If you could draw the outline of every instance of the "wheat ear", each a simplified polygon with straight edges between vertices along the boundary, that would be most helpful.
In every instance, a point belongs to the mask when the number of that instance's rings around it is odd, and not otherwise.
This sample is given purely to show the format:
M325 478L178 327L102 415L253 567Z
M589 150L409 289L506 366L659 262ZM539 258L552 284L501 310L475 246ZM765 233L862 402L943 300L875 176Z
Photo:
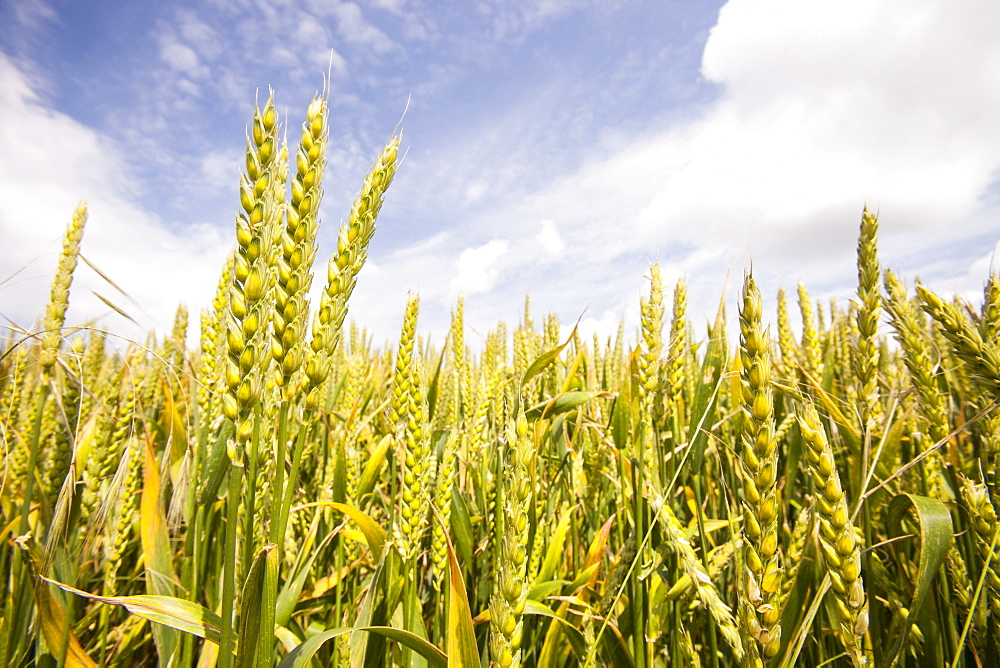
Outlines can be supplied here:
M507 435L508 453L503 484L503 532L500 538L498 565L495 575L494 594L491 599L491 664L503 668L516 668L521 666L521 644L523 632L522 618L527 599L526 572L528 556L528 513L532 496L532 485L529 467L534 453L533 440L526 418L521 413Z
M934 293L919 284L917 290L925 311L938 322L945 336L952 344L955 354L967 365L969 376L986 391L993 394L1000 392L1000 348L995 340L987 340L983 338L981 330L972 323L966 313L955 303L945 303Z
M858 389L859 406L862 426L870 430L879 419L880 409L877 379L880 352L876 341L878 324L881 312L881 302L879 290L879 266L877 252L878 219L865 208L863 212L858 245L858 297L856 317L857 335L853 342L853 360Z
M329 360L339 340L343 323L347 312L347 304L356 284L357 277L367 258L368 247L375 230L375 224L387 190L396 172L399 137L392 137L366 178L360 193L354 202L348 221L340 228L337 251L329 260L327 271L327 284L322 294L319 309L313 323L310 349L303 368L308 381L306 405L311 408L318 406L321 386L329 374Z
M815 505L819 520L821 548L837 601L837 608L840 619L839 635L855 666L866 665L866 660L861 650L861 639L868 628L868 608L861 572L861 547L857 532L850 518L846 495L841 485L833 454L818 414L812 404L807 404L799 418L799 426L807 448L806 454L817 497Z
M411 294L407 303L399 344L394 374L390 409L392 422L396 430L402 483L394 526L398 548L405 562L417 557L427 517L426 493L424 489L424 478L429 469L429 436L422 386L422 370L419 353L415 354L416 328L419 306L419 296Z
M740 313L740 344L742 400L742 431L740 452L742 465L744 500L744 577L740 617L749 663L757 663L757 644L765 662L777 655L781 636L779 600L782 575L778 553L778 515L779 505L776 488L777 466L777 443L774 437L773 403L770 376L770 347L768 333L761 328L762 308L761 294L751 274L747 274L744 282L742 305Z

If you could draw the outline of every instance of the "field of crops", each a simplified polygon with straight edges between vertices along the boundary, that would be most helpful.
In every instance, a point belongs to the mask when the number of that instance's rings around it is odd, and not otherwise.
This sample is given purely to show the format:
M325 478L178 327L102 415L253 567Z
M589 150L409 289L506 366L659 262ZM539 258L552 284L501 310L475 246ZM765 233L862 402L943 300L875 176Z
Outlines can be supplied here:
M727 340L724 310L709 328L690 322L684 282L666 293L654 264L641 308L641 330L603 340L561 335L555 315L535 321L528 302L516 325L498 324L475 354L465 343L462 300L455 305L448 339L437 348L419 336L417 296L406 305L398 345L383 351L344 316L397 163L398 138L386 145L360 190L329 263L315 266L323 297L309 306L327 132L327 103L319 97L308 108L297 148L286 149L272 99L256 112L250 128L233 253L222 272L213 306L199 317L199 349L188 348L188 313L180 307L172 334L116 348L95 328L74 328L64 317L88 213L82 204L71 221L42 323L0 341L0 432L3 440L0 665L241 666L1000 666L1000 492L994 474L1000 449L1000 279L986 276L982 308L907 286L877 260L877 218L865 210L860 219L857 296L850 304L816 303L799 284L795 306L780 292L774 330L752 274L741 285L738 341ZM790 307L801 311L801 335L788 326Z

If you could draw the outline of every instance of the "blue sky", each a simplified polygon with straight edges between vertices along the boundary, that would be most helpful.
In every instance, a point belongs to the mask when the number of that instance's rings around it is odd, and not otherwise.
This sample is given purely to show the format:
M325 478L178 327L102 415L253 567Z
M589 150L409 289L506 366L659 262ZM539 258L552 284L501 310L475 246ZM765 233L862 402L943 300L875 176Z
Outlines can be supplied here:
M855 283L854 248L862 206L880 210L882 261L911 281L917 276L936 289L977 299L1000 237L1000 5L991 0L954 4L939 0L655 2L545 0L502 2L384 0L358 3L327 1L111 2L6 0L0 4L0 275L0 315L29 327L45 301L63 230L78 199L87 199L92 210L82 252L135 300L129 302L88 267L80 267L69 322L100 316L103 326L131 337L146 329L169 329L178 301L196 313L210 300L223 259L231 246L245 131L254 105L272 86L290 140L294 141L308 101L330 70L331 136L318 262L325 262L366 170L398 124L406 157L389 194L350 312L380 340L396 337L408 291L422 294L421 328L439 340L458 294L465 294L468 325L482 334L500 319L516 324L529 291L536 319L553 310L569 325L582 315L585 329L608 334L622 318L633 328L649 262L660 260L666 282L687 278L695 322L711 316L725 287L733 305L744 268L752 263L772 309L776 287L804 281L815 298L847 300ZM94 292L113 300L142 324L140 331L104 306Z

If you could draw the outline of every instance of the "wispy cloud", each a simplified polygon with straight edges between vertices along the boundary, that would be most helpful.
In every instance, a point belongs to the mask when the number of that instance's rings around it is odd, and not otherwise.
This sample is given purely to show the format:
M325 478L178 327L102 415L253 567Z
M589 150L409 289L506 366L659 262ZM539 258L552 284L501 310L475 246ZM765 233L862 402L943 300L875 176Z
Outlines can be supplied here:
M193 79L206 79L209 75L209 69L202 64L196 52L188 46L168 37L161 41L160 55L163 61L170 69Z
M383 32L367 21L363 15L361 8L356 3L344 2L333 5L332 10L338 21L338 29L340 36L352 43L358 44L366 48L371 48L377 53L384 53L392 49L394 45L391 39Z
M721 93L696 116L579 149L575 169L550 145L526 160L532 130L508 118L478 143L479 155L491 149L491 136L508 137L507 153L494 153L486 165L471 162L452 172L467 175L455 190L476 193L476 211L461 224L465 234L503 234L512 245L490 297L503 298L530 288L537 304L570 318L587 304L617 312L647 262L660 260L669 274L688 277L694 300L711 317L726 271L739 275L751 263L769 293L802 279L820 296L845 296L855 280L854 251L862 205L880 211L882 261L910 275L920 270L925 280L969 294L986 276L964 271L967 266L982 267L981 244L996 242L997 202L989 196L1000 170L1000 118L989 112L1000 103L1000 69L982 65L1000 62L1000 7L991 2L970 3L958 11L940 2L848 2L805 5L788 0L755 3L734 0L725 6L704 50L702 73ZM517 253L518 239L540 238L536 221L548 219L567 232L561 261L540 271L535 255ZM490 200L479 183L497 184L506 197ZM946 266L932 261L946 245L953 254ZM529 115L541 119L545 112L529 105ZM482 200L494 205L487 211L477 210Z
M79 323L104 315L102 324L130 337L142 337L145 329L169 329L177 303L185 302L197 309L209 299L230 243L215 227L195 224L171 233L160 221L130 200L126 163L114 143L86 126L42 106L28 79L0 52L0 128L0 153L6 157L0 164L0 222L0 300L4 317L29 328L48 298L48 291L61 245L63 232L79 199L88 200L90 215L81 252L139 304L138 308L82 263L74 279L68 322ZM118 304L140 323L139 329L112 313L93 293L101 294Z
M56 17L56 13L49 4L43 0L14 0L12 6L17 22L24 28L31 29L35 29L47 22L52 20Z
M606 334L623 315L631 326L649 262L660 260L667 283L684 276L690 287L692 305L711 318L727 276L732 286L751 262L768 295L803 278L817 297L849 295L854 279L854 247L862 205L880 211L882 260L905 274L970 295L977 293L986 248L994 248L1000 200L1000 118L992 111L1000 105L1000 7L988 0L953 6L931 0L799 3L788 0L731 0L715 18L685 7L657 15L629 4L553 1L467 4L393 0L375 3L275 2L212 3L199 12L176 4L159 9L142 75L100 127L75 123L32 95L40 83L7 65L4 109L24 137L6 137L8 153L29 164L39 144L61 136L66 164L20 170L3 185L25 184L5 220L26 216L23 192L44 198L52 249L77 198L86 196L112 220L129 221L148 241L204 259L205 248L221 255L229 237L246 126L254 93L274 83L293 144L301 110L332 60L332 124L319 258L327 256L367 167L413 94L404 124L409 151L389 195L350 313L376 331L395 333L408 290L422 292L422 328L440 335L457 292L467 292L466 317L480 331L519 312L526 292L536 306ZM629 20L627 45L592 31ZM218 260L207 262L200 294L211 293ZM162 301L186 300L193 287L174 292Z

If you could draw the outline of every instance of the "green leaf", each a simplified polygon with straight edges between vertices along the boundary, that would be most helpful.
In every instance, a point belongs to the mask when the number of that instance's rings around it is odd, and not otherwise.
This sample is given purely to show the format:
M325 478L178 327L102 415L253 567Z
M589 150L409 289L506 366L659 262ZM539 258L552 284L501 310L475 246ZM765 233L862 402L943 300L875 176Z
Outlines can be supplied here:
M560 632L562 636L566 638L580 665L583 665L587 652L587 644L580 630L559 614L543 603L528 599L526 603L524 613L548 618L558 622L558 628L551 628L546 637L550 648L554 646L554 642ZM559 611L565 613L568 608L568 604L562 603Z
M221 616L196 603L173 597L148 595L106 597L94 595L71 586L48 578L40 578L68 592L82 597L112 605L122 606L132 613L147 620L197 636L218 644L220 639Z
M571 524L572 516L575 506L564 510L556 529L550 536L544 559L536 581L541 582L552 580L559 563L563 559L565 539Z
M30 573L30 581L34 593L37 622L41 629L43 638L51 651L57 652L65 643L66 649L64 664L71 668L96 668L97 664L91 659L72 632L66 618L65 612L58 599L52 596L45 582L52 582L38 574L37 567L38 555L34 553L28 543L30 536L21 536L14 541L25 553L27 563ZM68 631L68 637L64 639L64 633Z
M391 555L395 553L394 549L383 552L360 606L356 620L355 627L359 629L375 626L384 626L387 618L388 599L386 579ZM384 636L363 634L359 631L351 634L350 642L351 668L358 668L371 665L378 665L384 658Z
M396 628L401 627L405 630L422 639L427 640L427 633L422 614L422 607L416 587L412 582L407 581L403 583L402 604L397 610L400 623L392 624ZM402 664L412 668L427 668L427 661L418 653L414 653L408 649L404 649L401 656Z
M576 577L569 585L569 589L572 591L576 591L585 586L595 578L599 570L600 564L596 563L584 568L578 572Z
M294 576L288 579L285 583L277 598L275 620L276 625L280 627L286 626L290 620L314 561L332 540L337 531L331 531L324 539L317 548L307 550L308 556L300 552L294 571ZM306 544L311 545L318 525L313 522L306 539Z
M803 440L797 426L793 424L790 430L789 436L786 439L787 446L784 467L786 483L785 484L785 489L796 489L797 480L800 473L806 471L805 467L801 465L801 461L804 444ZM795 419L790 412L785 419Z
M831 578L828 572L817 589L808 607L791 634L787 634L789 639L782 638L782 645L776 665L780 668L791 668L798 665L798 658L804 644L809 635L815 617L819 611L824 596L831 586Z
M779 652L780 666L794 666L797 660L802 646L809 634L814 616L818 612L822 596L830 586L830 579L828 574L819 594L814 591L816 583L820 580L816 558L816 541L806 541L805 549L795 569L794 581L783 609L780 626L787 631L782 632L781 645Z
M364 536L373 555L377 561L381 558L387 534L372 518L362 511L347 504L332 502L315 502L310 506L329 507L335 509L349 516L358 526Z
M206 474L203 478L203 483L198 490L198 501L200 505L207 506L213 503L217 498L219 489L230 467L230 461L227 455L227 441L235 433L235 427L232 421L226 419L221 426L218 437L211 445L208 460L205 464Z
M612 410L610 431L615 448L619 451L623 451L628 444L630 415L629 402L626 392L627 390L627 383L614 399Z
M560 633L565 637L577 659L578 665L595 665L587 660L593 660L592 653L598 651L603 655L605 665L615 668L634 668L634 664L626 649L618 630L612 623L607 625L613 632L602 635L597 647L589 646L581 631L564 617L570 606L565 602L560 605L559 612L554 611L545 604L530 599L526 601L524 613L548 618L560 624L551 626L544 643L548 646L543 649L543 657L547 655L551 658Z
M285 627L276 625L275 630L275 635L284 650L286 654L291 652L299 645L303 642L303 639Z
M440 378L444 363L446 350L442 349L431 381L428 386L426 395L427 407L427 417L428 421L432 421L435 415L437 400L439 392Z
M386 458L389 449L392 443L392 437L388 433L379 442L371 453L366 463L359 479L357 498L361 499L372 492L380 470Z
M144 451L144 478L140 506L140 536L144 562L146 569L146 590L153 596L169 596L175 593L172 552L165 514L160 502L160 477L159 468L151 445L147 441ZM164 664L169 664L178 646L178 638L175 632L166 626L159 625L153 627L153 635L158 654L162 659Z
M265 634L261 626L263 608L269 603L263 600L265 573L269 555L276 552L276 545L270 544L260 550L253 561L242 591L240 619L239 649L236 660L236 668L248 668L255 664L259 645L266 645L265 638L273 638L273 622L271 633ZM273 600L270 604L273 611Z
M530 421L535 421L544 418L550 418L571 411L594 398L611 396L608 392L582 391L569 391L557 395L545 402L539 404L525 411L525 417Z
M365 632L378 635L395 641L413 650L427 660L430 665L436 668L448 668L449 664L447 656L439 649L427 641L409 632L391 627L383 626L370 626L368 627L352 627L333 629L315 635L296 647L278 664L278 668L307 668L313 656L326 642L340 636L354 632Z
M573 339L577 330L576 325L564 343L541 354L529 367L521 380L520 387L523 388L529 381L557 359L563 350Z
M723 368L726 364L728 351L726 350L724 312L721 304L702 365L700 377L697 381L692 404L689 424L693 430L693 436L689 435L691 446L691 466L694 471L701 471L707 442L707 435L715 420L715 408L721 382Z
M464 562L469 563L472 559L474 542L472 524L468 507L463 496L456 486L452 491L451 508L451 528L456 540L456 547Z
M909 608L914 614L921 609L933 582L953 541L953 526L950 512L947 506L939 500L929 497L906 493L901 493L892 498L888 506L887 526L890 536L898 536L903 535L902 521L908 512L912 512L919 526L919 542L918 569L913 598ZM893 640L883 665L890 667L896 663L912 625L908 622Z
M480 666L480 660L469 603L462 573L459 567L453 547L447 532L445 532L449 571L448 584L447 619L447 652L450 662L457 666Z
M345 503L347 500L347 489L348 467L346 448L346 439L338 438L334 447L334 469L333 482L331 492L331 497L334 502Z
M562 590L562 588L569 583L565 580L552 580L542 583L536 583L529 591L527 595L527 600L538 601L542 601L551 595Z

